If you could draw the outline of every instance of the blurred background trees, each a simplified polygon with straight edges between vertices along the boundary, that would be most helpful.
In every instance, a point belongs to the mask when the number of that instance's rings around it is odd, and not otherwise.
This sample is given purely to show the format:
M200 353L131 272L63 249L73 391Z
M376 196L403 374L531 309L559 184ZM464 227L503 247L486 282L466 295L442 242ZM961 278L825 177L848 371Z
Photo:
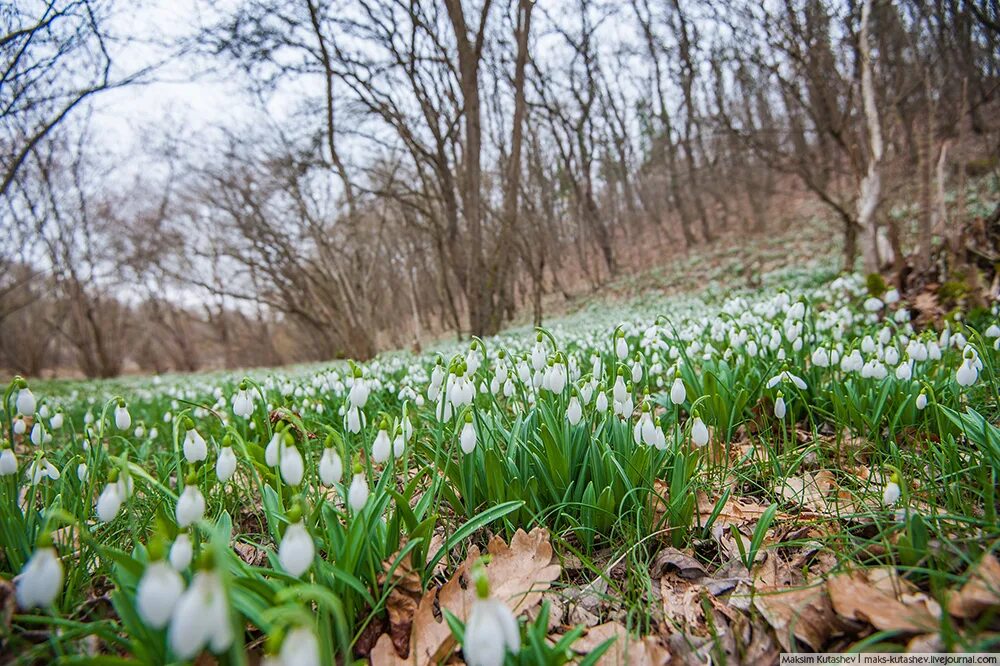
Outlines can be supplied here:
M146 34L117 17L123 4L114 0L0 1L2 205L0 209L0 367L36 375L49 372L105 377L136 369L155 372L370 356L385 348L417 345L443 335L491 334L519 315L541 323L548 301L599 288L613 278L666 262L696 244L731 243L822 213L839 230L845 270L880 271L904 291L956 280L980 284L995 266L1000 208L968 210L965 193L975 180L1000 178L1000 5L994 0L784 0L775 4L734 0L277 0L195 1L199 26L180 38ZM105 93L155 81L169 62L183 62L190 77L234 81L246 92L228 120L192 133L182 121L150 127L141 164L113 150L117 138L93 118Z

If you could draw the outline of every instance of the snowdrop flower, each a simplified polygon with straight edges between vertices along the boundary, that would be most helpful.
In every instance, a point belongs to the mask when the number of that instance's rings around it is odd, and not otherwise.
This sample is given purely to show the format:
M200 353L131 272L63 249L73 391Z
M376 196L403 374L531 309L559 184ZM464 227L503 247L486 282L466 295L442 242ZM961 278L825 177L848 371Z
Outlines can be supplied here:
M772 388L781 382L791 382L799 389L803 391L807 389L807 385L803 379L785 370L770 379L767 383L767 387L768 389Z
M597 397L595 406L597 411L600 413L606 413L608 408L608 399L607 395L604 391L600 391Z
M474 340L466 355L465 360L467 372L470 376L474 376L479 368L481 363L482 358L478 351L478 342Z
M1000 338L1000 327L996 324L991 324L984 333L987 338Z
M866 311L874 313L879 311L885 306L882 300L876 297L870 297L864 301L864 308Z
M242 385L240 389L233 398L232 403L233 413L237 416L244 418L250 418L254 410L254 402L251 394L245 389Z
M33 444L39 446L43 443L44 439L44 431L40 422L35 422L32 428L30 435L30 439Z
M17 411L24 416L28 417L33 416L36 408L36 400L30 389L25 386L19 389L15 402L15 407Z
M348 399L351 406L360 409L364 408L367 402L371 388L369 382L362 377L361 370L356 368L355 373L354 381L349 392Z
M177 502L175 513L177 522L179 527L185 528L202 519L206 506L204 497L199 489L193 482L193 478L189 476L189 481Z
M379 464L386 462L389 458L392 452L392 444L387 431L388 425L387 421L383 419L379 430L372 445L372 457L373 461Z
M575 426L579 423L582 417L582 409L579 398L574 394L570 399L570 400L566 413L567 419L571 426Z
M883 359L887 365L895 367L899 361L899 352L894 346L885 348Z
M40 540L39 546L25 565L20 574L15 580L16 588L16 598L19 607L26 610L50 606L61 590L63 581L63 566L54 548L51 544L51 537L46 534Z
M279 466L282 479L285 483L291 486L297 486L301 484L304 474L304 461L302 456L295 445L283 446L280 455L280 464Z
M964 357L963 361L956 372L956 380L959 385L963 387L967 387L972 385L977 381L979 372L974 355L971 351L966 351Z
M686 399L686 388L679 374L675 377L670 394L671 402L675 405L680 405L684 403Z
M273 662L274 666L319 666L321 662L318 641L312 629L300 626L288 632L283 641L277 658L268 662L268 666Z
M624 403L629 394L629 393L622 377L620 374L616 377L616 380L612 390L614 401L618 403Z
M369 496L369 490L366 477L362 472L360 464L356 464L354 468L354 472L351 484L348 493L348 503L354 512L358 512L362 510L366 504Z
M149 564L139 582L136 593L137 609L145 624L151 628L158 630L164 628L168 623L180 597L184 590L184 582L179 573L166 562L161 559L157 559Z
M615 352L619 361L623 361L628 355L629 349L623 333L619 332L618 336L615 343Z
M631 369L631 378L633 384L639 384L643 377L643 369L640 356L636 353L636 357Z
M348 431L354 434L359 434L363 426L364 415L357 406L352 406L347 413L347 427Z
M233 637L225 591L217 574L211 570L204 570L196 573L189 588L182 594L172 613L168 635L170 647L176 657L186 660L193 658L207 645L213 652L220 653L228 649L232 642Z
M706 426L700 417L696 415L693 422L691 432L692 441L696 446L701 447L707 444L709 440L709 433Z
M16 435L23 435L26 431L27 426L26 423L22 418L19 417L14 420L13 425L13 430Z
M131 425L131 416L124 402L125 401L119 401L114 411L114 416L116 427L122 431L127 431Z
M97 501L96 508L96 512L99 520L105 523L110 522L116 518L124 501L117 479L115 479L105 485Z
M830 363L829 355L826 349L822 347L818 347L812 352L811 359L813 365L824 368L828 367Z
M12 449L10 448L4 448L2 452L0 452L0 476L6 476L16 474L18 467L17 459Z
M774 405L774 413L775 417L781 420L785 419L786 413L786 403L780 391L777 395Z
M32 486L41 482L43 478L48 478L54 481L59 479L61 475L58 469L50 462L44 457L32 461L27 470L27 475Z
M886 506L892 506L898 501L901 495L901 489L899 483L899 476L894 471L888 483L885 486L883 490L883 504Z
M546 365L547 355L547 351L543 342L543 336L540 332L536 338L536 343L533 348L531 354L531 365L536 372L544 369Z
M216 465L216 475L218 480L224 483L230 480L235 473L237 466L237 460L234 452L231 446L226 445L221 448Z
M341 482L343 471L343 465L340 456L332 446L325 448L320 460L319 469L320 478L322 483L328 487Z
M80 462L77 467L77 476L80 482L82 483L86 482L88 475L88 468L86 462Z
M280 432L275 432L271 438L265 450L265 462L269 467L273 467L277 465L279 461L280 450L283 445L283 434Z
M207 458L208 451L206 442L202 436L193 427L187 430L183 444L184 457L188 463L193 463L203 461Z
M900 295L897 289L891 287L884 295L884 299L885 303L889 304L893 304L897 303L900 299Z
M180 532L171 547L169 553L169 560L172 567L177 571L183 571L190 565L193 555L193 545L187 532Z
M62 412L56 412L51 418L49 422L50 428L53 430L57 430L61 429L64 423L64 416Z
M476 575L476 596L465 629L462 650L463 656L468 666L502 666L507 652L517 654L520 647L520 636L516 618L504 602L490 596L488 579L480 564Z
M474 426L472 422L472 415L467 412L464 425L460 434L460 445L464 454L471 454L476 447L477 439L477 434Z
M300 520L295 519L288 527L279 546L278 559L285 571L294 577L298 578L308 570L313 561L315 553L315 547L311 536ZM290 520L297 507L290 512Z
M927 404L927 396L925 392L921 391L917 397L915 402L917 410L922 410L926 408Z

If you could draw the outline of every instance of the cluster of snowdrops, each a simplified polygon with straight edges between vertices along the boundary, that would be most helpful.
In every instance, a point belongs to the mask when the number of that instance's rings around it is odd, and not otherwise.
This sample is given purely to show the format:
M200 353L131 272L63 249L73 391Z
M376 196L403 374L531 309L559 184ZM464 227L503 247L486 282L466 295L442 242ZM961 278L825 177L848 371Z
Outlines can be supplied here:
M384 610L395 569L414 566L424 585L477 531L543 524L589 549L645 509L659 479L671 488L665 517L677 546L689 535L696 486L713 459L705 454L710 444L727 442L766 406L764 439L788 438L788 424L823 422L882 441L882 480L871 492L888 513L908 503L908 469L891 436L903 426L924 427L968 443L970 429L990 438L992 426L969 404L977 390L997 404L993 364L1000 340L996 309L967 325L959 313L938 329L915 330L909 310L893 290L872 293L858 277L844 277L812 289L751 294L665 316L627 321L612 329L598 325L504 335L431 356L386 355L364 366L350 363L253 379L210 376L145 381L116 396L96 385L47 396L16 377L5 392L0 456L0 573L16 585L17 626L51 628L49 644L31 647L37 656L75 653L85 636L97 636L105 650L155 663L196 658L204 649L242 662L250 641L261 647L268 664L331 664L338 653L349 663L361 634ZM495 665L518 653L525 628L491 592L488 578L476 567L476 602L464 627L451 620L467 664ZM97 621L75 611L99 573L108 575L113 613ZM986 450L983 463L996 477L996 462Z

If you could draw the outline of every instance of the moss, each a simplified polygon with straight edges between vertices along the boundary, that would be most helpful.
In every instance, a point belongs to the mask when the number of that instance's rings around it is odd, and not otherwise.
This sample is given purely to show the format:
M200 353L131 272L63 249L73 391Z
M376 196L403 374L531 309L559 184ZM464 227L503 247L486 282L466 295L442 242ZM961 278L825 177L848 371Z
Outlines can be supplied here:
M871 273L866 278L866 287L869 295L876 297L880 297L887 291L887 286L883 277L877 273Z

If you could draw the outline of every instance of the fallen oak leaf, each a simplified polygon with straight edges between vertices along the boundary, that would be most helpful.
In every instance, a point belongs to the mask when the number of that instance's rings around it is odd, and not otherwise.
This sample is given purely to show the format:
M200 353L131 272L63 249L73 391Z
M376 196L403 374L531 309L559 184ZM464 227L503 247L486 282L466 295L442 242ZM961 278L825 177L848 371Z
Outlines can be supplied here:
M754 598L754 606L773 629L778 640L785 652L790 652L795 648L794 641L798 641L806 644L815 651L819 651L831 636L840 631L841 627L826 590L822 585L804 588L779 590L758 590Z
M817 513L828 513L830 509L829 494L836 484L833 473L828 470L820 470L814 474L807 472L797 477L789 477L776 489L778 494L784 499L801 507Z
M827 588L834 609L840 616L850 620L858 620L869 623L879 630L913 633L927 633L933 631L937 622L923 597L907 592L899 592L903 586L897 578L891 575L886 576L876 570L846 572L827 580Z
M1000 563L993 554L986 554L979 563L970 568L972 571L969 579L960 590L951 596L948 603L948 612L957 617L969 619L974 619L990 608L1000 606Z
M633 638L624 626L617 622L608 622L591 628L572 645L572 649L579 654L588 654L599 648L610 640L614 641L597 661L595 666L664 666L670 662L670 651L661 645L654 636L648 636L641 639Z

